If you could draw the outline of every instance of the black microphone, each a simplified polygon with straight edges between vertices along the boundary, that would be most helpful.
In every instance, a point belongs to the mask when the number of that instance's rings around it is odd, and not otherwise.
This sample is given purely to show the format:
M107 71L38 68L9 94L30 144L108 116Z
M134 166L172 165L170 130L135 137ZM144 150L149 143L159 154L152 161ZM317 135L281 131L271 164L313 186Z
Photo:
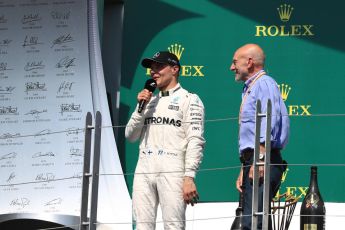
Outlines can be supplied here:
M154 92L157 86L156 81L153 79L151 78L149 79L145 82L144 89L146 89L150 91L150 92ZM144 107L146 103L146 101L144 100L140 100L138 108L138 113L141 113L144 108Z

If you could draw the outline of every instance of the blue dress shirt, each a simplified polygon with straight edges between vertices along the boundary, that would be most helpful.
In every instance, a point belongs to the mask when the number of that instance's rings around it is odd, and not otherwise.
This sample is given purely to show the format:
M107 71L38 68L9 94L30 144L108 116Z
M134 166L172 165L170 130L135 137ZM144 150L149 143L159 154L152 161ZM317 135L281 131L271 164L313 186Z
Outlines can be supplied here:
M271 141L271 148L283 149L286 144L287 144L289 135L289 119L286 107L283 101L277 84L274 79L266 75L265 74L256 80L254 79L264 70L261 70L245 82L242 94L242 107L240 112L239 143L239 150L241 154L246 149L254 149L255 141L255 117L256 101L260 99L261 103L262 113L266 112L268 98L272 103ZM266 127L266 120L264 117L261 124L260 143L265 143ZM252 81L253 85L251 86Z

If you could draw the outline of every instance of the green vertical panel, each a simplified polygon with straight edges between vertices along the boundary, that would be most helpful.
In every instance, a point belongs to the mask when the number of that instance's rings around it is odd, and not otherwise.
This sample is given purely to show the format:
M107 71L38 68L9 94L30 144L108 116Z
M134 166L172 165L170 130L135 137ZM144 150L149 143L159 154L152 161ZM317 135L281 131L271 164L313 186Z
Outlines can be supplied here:
M102 41L103 29L103 25L104 9L104 0L97 0L98 17L99 32L100 36L100 40Z
M263 47L267 55L266 70L279 84L291 117L291 132L290 141L283 154L285 159L290 163L289 169L279 193L287 192L297 196L302 195L309 183L309 166L298 166L293 164L326 164L345 162L345 156L342 146L345 135L345 116L325 116L320 114L345 114L345 97L342 92L345 79L343 72L338 70L345 64L344 32L340 12L345 3L327 4L310 1L235 1L145 1L145 4L137 1L129 0L125 2L124 46L123 59L123 73L121 93L121 123L125 124L134 108L137 94L147 77L145 71L140 65L140 60L146 56L151 56L158 50L166 50L170 45L177 44L184 48L180 61L183 65L180 80L185 89L198 93L205 105L206 111L205 137L207 142L202 167L197 177L198 187L202 201L235 201L238 197L235 187L235 180L238 174L238 125L237 116L241 98L242 84L234 82L234 75L229 69L234 51L240 46L246 43L256 43ZM327 201L344 202L345 182L343 177L344 167L321 166L319 170L319 183L323 198ZM138 145L119 140L126 155L126 172L134 172L138 152ZM287 15L279 16L286 4ZM131 188L132 176L127 176L127 182ZM205 170L215 168L219 170Z

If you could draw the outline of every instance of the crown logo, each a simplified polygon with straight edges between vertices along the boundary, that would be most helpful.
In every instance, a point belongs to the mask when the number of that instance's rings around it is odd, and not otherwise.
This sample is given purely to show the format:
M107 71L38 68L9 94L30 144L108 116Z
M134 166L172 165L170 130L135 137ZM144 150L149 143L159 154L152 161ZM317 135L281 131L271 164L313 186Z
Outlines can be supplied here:
M289 168L285 168L287 169L283 172L282 176L281 183L284 183L286 179L288 171L289 171Z
M184 46L183 48L182 46L177 44L172 44L174 45L170 45L170 47L168 47L169 52L175 54L180 61L180 59L184 50Z
M286 101L289 95L289 93L291 89L291 87L289 85L285 84L280 84L282 85L278 85L279 90L281 94L283 101Z
M277 9L279 13L279 18L280 16L281 21L285 22L289 21L290 18L293 10L294 8L290 6L292 5L283 4L285 5L280 5L279 9L278 7Z

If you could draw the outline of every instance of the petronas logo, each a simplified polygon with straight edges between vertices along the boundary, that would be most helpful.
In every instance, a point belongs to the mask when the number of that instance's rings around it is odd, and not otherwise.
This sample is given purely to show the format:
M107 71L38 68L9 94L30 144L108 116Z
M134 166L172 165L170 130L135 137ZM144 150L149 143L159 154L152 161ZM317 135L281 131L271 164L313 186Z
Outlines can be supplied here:
M175 54L180 61L182 54L184 50L184 46L183 48L182 45L178 44L173 44L172 46L171 44L169 48L168 46L168 51L171 53Z

